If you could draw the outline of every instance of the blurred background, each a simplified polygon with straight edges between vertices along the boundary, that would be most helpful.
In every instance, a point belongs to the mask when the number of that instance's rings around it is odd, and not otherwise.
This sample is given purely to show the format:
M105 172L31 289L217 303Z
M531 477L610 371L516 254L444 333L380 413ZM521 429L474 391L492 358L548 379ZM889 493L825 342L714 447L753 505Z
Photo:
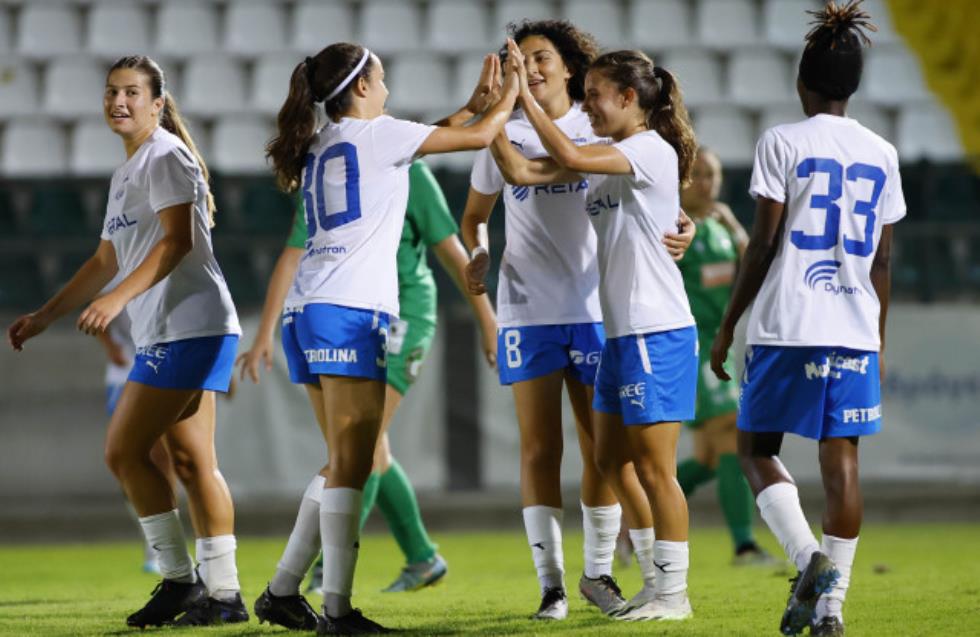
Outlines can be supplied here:
M262 155L292 70L300 60L336 40L360 41L383 57L388 76L389 110L397 115L431 122L463 105L477 78L483 54L501 45L506 23L524 18L566 18L594 34L605 48L641 47L678 76L701 142L717 151L725 167L722 197L748 227L755 205L746 193L755 141L764 128L801 118L794 81L811 0L194 0L1 0L0 5L0 318L3 325L38 306L64 283L97 245L111 172L124 160L122 145L102 121L101 98L107 66L121 54L146 53L157 59L212 173L218 208L214 245L246 330L240 350L250 345L268 277L291 222L291 200L276 190ZM966 518L980 516L980 137L980 12L972 0L938 2L865 0L878 31L866 58L864 81L848 113L898 146L909 214L896 230L886 364L884 433L861 445L869 515L881 518ZM0 540L36 538L60 528L39 520L69 521L73 536L132 535L117 485L102 462L105 354L98 342L75 332L68 316L19 354L0 347ZM423 510L434 525L518 524L518 435L510 392L480 360L476 331L464 302L439 268L440 325L434 349L391 430L393 449L422 494ZM218 450L221 467L234 493L242 531L288 530L298 495L326 455L303 391L289 383L282 359L259 387L240 382L232 398L219 402ZM458 219L462 214L472 156L464 153L429 159ZM819 477L813 445L789 444L784 458L811 498ZM581 467L572 426L567 427L564 473L571 508ZM713 492L693 498L694 523L713 520ZM496 263L502 246L504 219L499 209L490 224Z

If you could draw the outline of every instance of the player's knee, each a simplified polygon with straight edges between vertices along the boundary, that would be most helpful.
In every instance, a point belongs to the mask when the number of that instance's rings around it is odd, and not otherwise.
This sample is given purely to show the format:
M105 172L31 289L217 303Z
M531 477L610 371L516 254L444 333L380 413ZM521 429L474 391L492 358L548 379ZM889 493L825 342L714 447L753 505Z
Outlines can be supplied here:
M560 469L562 451L560 445L557 449L552 445L537 440L522 445L521 453L522 457L522 463L533 471L538 472L546 472L556 468Z
M599 474L607 481L618 479L622 472L626 464L626 460L616 454L608 453L602 453L597 448L593 456L594 462Z
M106 445L104 456L104 460L107 467L117 479L122 480L129 474L134 466L142 463L145 464L150 462L148 453L140 454L127 449L120 445L110 443Z

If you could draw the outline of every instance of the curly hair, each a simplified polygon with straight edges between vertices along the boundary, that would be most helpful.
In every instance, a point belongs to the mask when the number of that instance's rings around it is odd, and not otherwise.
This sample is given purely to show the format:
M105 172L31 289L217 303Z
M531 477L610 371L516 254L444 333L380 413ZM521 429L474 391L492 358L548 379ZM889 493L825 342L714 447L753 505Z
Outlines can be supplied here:
M806 88L834 100L845 100L858 89L863 69L863 47L872 44L865 31L878 31L870 21L870 15L860 6L863 0L850 0L839 4L834 0L830 0L823 9L806 11L814 18L811 23L812 29L806 34L806 45L799 66L799 76Z
M582 101L585 95L584 82L586 74L591 64L599 55L599 46L594 36L582 30L565 20L542 20L532 21L526 19L520 22L512 22L507 25L507 34L519 44L523 39L532 36L544 37L554 45L571 75L567 83L568 94L574 101ZM502 54L507 51L504 47Z

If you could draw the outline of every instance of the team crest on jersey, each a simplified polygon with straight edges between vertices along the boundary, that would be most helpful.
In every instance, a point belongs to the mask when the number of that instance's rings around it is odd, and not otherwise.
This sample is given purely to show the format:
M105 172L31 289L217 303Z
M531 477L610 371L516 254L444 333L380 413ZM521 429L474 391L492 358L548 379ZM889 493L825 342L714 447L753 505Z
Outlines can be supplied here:
M840 261L832 260L822 260L812 264L805 270L803 279L806 286L812 290L827 292L836 295L857 295L862 292L857 287L844 285L835 280L842 265Z

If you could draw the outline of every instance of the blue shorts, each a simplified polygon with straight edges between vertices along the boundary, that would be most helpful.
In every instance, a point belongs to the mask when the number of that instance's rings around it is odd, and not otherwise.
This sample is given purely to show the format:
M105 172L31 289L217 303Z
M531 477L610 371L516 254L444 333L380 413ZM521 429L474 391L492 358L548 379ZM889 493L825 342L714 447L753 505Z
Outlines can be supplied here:
M500 384L507 385L544 376L558 370L569 369L573 377L584 384L592 386L595 381L597 367L604 339L604 331L601 323L581 323L561 325L541 325L501 328L498 332L498 367Z
M738 419L738 429L750 432L774 432L793 433L813 439L870 435L881 429L881 397L878 353L837 347L790 347L753 345L747 348Z
M612 338L608 340L602 350L601 360L596 380L593 408L600 412L622 415L624 424L630 425L693 420L695 413L698 372L698 341L696 328L692 326L673 330Z
M284 313L282 319L282 339L291 381L298 384L319 384L319 375L329 375L367 378L384 382L386 378L386 354L389 317L386 313L322 303L306 304L303 309Z
M239 335L218 335L160 343L137 349L134 363L127 380L159 388L180 389L198 389L227 392L230 386Z

